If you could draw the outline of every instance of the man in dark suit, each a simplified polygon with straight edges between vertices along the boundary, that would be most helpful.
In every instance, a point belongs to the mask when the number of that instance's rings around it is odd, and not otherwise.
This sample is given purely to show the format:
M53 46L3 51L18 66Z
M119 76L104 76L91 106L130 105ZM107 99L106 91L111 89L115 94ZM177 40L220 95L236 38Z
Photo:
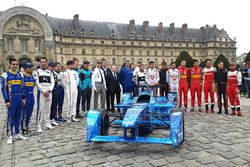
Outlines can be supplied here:
M120 102L120 93L121 91L119 79L119 74L117 73L117 69L115 65L114 64L111 68L111 69L110 73L108 73L107 77L109 81L107 85L108 91L107 93L110 100L111 106L111 111L113 112L115 111L114 106L114 100L116 95L116 100L118 105Z
M107 60L103 58L101 62L102 64L102 65L101 69L103 70L105 78L107 90L106 91L106 99L107 107L107 111L110 111L110 99L108 95L109 88L108 87L109 82L110 82L108 77L106 76L110 75L111 72L110 68L107 67Z

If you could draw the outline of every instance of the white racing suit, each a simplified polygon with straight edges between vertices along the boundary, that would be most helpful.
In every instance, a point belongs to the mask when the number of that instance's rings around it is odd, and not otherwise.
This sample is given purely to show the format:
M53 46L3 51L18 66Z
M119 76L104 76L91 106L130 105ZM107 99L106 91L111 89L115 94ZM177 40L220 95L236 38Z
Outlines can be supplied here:
M75 70L71 70L67 69L63 74L62 81L63 86L65 90L67 111L67 116L70 120L72 117L72 116L76 116L76 111L77 95L78 91L77 87L79 82L79 76L77 72Z
M35 70L33 74L36 81L36 85L38 90L37 97L37 111L36 122L38 126L42 126L41 125L42 120L45 120L45 127L49 126L50 122L50 114L52 99L52 91L54 87L54 78L52 72L46 69L44 70L40 68L41 69ZM44 96L44 92L49 91L49 95L48 97Z
M146 73L145 80L148 85L151 83L151 84L153 83L156 85L154 86L149 86L151 91L152 93L153 91L153 96L156 96L157 94L158 83L160 79L159 75L159 71L155 68L151 69L152 68L149 68Z
M170 85L170 92L176 92L178 94L179 87L180 75L177 69L171 69L173 68L169 69L167 74L168 76L167 75L168 82Z

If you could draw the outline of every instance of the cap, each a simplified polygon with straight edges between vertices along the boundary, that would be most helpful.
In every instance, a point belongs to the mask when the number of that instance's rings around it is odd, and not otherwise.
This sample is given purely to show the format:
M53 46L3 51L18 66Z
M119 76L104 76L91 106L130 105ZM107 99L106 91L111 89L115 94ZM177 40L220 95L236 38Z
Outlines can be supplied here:
M55 65L55 63L53 62L49 62L48 65L50 67L54 67Z
M84 60L83 63L84 64L88 64L91 63L87 60Z
M34 65L30 63L27 63L22 67L26 68L30 68L34 66Z

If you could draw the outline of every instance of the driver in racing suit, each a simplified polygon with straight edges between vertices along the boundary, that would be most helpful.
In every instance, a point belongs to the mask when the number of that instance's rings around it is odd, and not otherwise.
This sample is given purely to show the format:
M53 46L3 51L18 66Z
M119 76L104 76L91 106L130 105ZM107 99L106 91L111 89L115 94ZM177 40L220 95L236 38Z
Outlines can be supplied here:
M182 93L184 96L184 101L185 111L189 111L187 107L188 103L187 99L188 89L188 81L187 79L189 76L190 75L189 70L186 66L186 61L184 60L181 61L181 66L178 67L179 74L180 74L179 91L179 107L183 106L182 105Z
M176 92L178 94L179 89L180 75L178 69L176 68L176 64L175 62L171 62L171 67L168 71L167 76L168 82L170 85L170 92Z

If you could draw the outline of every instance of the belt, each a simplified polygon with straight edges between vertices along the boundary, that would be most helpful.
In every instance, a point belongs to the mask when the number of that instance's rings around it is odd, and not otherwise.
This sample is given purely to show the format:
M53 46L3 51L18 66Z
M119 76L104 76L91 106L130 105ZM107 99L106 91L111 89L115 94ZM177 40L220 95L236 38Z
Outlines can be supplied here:
M98 84L103 84L103 82L94 82Z

